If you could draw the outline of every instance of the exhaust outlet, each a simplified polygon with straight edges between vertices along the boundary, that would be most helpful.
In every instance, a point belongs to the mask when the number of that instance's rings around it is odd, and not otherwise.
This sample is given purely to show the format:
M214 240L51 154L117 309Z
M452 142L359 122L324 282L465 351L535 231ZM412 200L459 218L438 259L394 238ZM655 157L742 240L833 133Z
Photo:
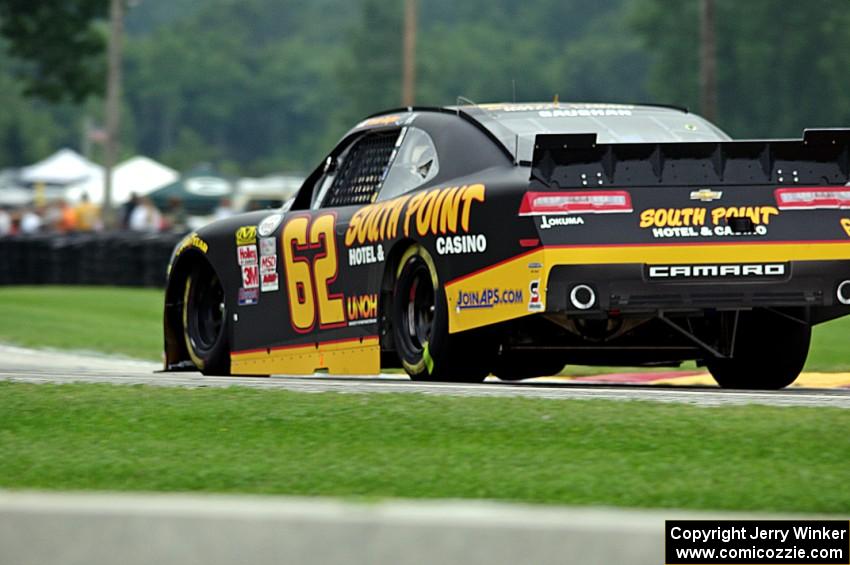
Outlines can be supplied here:
M845 280L838 285L836 293L839 302L844 305L850 305L850 280Z
M579 310L586 310L592 308L596 302L596 298L595 291L589 286L584 284L580 284L573 287L569 296L572 306ZM850 295L850 284L848 284L848 295ZM846 281L845 282L850 283L850 281Z

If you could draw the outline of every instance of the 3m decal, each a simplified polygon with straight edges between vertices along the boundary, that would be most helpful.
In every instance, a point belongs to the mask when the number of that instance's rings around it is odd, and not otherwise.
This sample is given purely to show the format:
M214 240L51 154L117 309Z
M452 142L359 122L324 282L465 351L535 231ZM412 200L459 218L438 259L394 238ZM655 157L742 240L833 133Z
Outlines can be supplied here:
M238 291L238 305L242 306L249 305L254 305L258 303L259 297L259 293L257 289L252 289L240 288Z
M374 246L370 245L366 246L356 247L348 249L348 262L349 266L355 266L383 262L385 257L383 246L379 244Z
M252 245L237 246L237 258L239 266L256 265L258 259L256 246Z
M329 285L335 281L338 273L338 261L334 230L336 218L334 214L323 214L312 219L308 216L299 216L288 221L283 230L282 239L284 272L292 325L295 330L302 333L312 330L318 317L320 328L339 327L345 323L345 314L342 294L330 294ZM308 250L316 250L311 260L304 254Z
M549 229L553 227L564 226L582 225L585 223L582 216L561 216L549 217L544 214L541 218L541 222L539 226L540 229Z
M257 230L256 226L241 226L236 232L236 246L248 245L252 245L256 244L256 234Z
M850 219L846 218L842 218L840 221L841 225L848 237L850 237Z
M241 267L242 273L242 284L243 288L250 289L259 288L259 266L255 264L253 265L246 265Z
M522 289L505 289L491 288L473 292L460 290L456 302L456 308L458 311L466 309L491 308L501 305L519 304L524 302Z
M350 296L346 298L348 322L349 326L376 322L378 311L378 294L367 294L369 295Z
M538 312L543 310L544 306L541 299L540 292L540 279L535 279L530 282L529 287L529 295L528 310L531 312Z
M402 234L406 237L417 234L421 237L428 235L442 235L468 232L471 211L473 202L484 202L486 197L486 187L482 184L473 184L425 191L364 207L355 212L346 231L345 240L346 247L380 242L386 239L392 239Z
M473 235L461 235L442 237L436 238L436 250L439 255L477 253L482 253L486 251L487 247L487 238L482 234L477 234Z

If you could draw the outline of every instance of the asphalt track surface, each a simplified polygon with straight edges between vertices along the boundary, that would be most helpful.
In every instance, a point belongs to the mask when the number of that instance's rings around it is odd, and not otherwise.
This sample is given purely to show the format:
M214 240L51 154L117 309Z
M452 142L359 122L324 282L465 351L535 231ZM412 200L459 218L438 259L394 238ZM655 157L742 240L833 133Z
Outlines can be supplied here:
M582 380L536 379L519 383L506 383L495 380L479 384L433 383L410 382L406 376L385 374L371 377L314 375L309 376L235 377L208 377L195 372L162 373L160 364L111 357L54 351L33 350L0 345L0 381L58 384L76 382L201 388L238 386L262 389L274 389L316 393L327 392L350 393L407 393L475 397L518 397L560 399L580 399L635 400L713 406L755 404L777 406L827 406L850 409L850 388L791 388L781 391L747 391L723 390L707 385L678 386L669 384L615 384Z

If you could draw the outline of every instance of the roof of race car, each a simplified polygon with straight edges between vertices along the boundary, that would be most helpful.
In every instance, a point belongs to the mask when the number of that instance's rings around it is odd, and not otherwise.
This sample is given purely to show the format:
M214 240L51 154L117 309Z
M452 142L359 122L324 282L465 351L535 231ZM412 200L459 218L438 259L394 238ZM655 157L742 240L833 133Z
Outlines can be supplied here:
M455 112L475 122L500 142L516 161L530 161L536 134L595 133L600 143L719 141L730 140L729 136L707 121L683 108L660 105L636 104L582 103L548 102L467 104L434 108L402 108L374 115L361 122L357 127L383 125L389 125L388 119L397 123L405 120L398 114L423 111Z

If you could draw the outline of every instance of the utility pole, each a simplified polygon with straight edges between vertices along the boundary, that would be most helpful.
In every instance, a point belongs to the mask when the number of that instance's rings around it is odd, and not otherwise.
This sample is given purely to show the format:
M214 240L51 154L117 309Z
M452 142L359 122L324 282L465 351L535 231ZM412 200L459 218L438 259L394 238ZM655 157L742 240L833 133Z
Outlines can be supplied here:
M715 121L717 117L717 86L716 71L717 65L716 42L715 13L715 0L701 0L700 13L700 103L702 116L711 121Z
M413 106L415 98L415 60L417 21L417 4L416 0L405 0L403 51L402 103L402 106Z
M104 224L107 229L111 229L116 226L114 210L112 204L112 171L117 161L120 144L120 117L122 92L122 61L124 22L124 0L110 0L110 33L108 47L108 67L106 109L106 135L104 167L104 201L102 211Z

